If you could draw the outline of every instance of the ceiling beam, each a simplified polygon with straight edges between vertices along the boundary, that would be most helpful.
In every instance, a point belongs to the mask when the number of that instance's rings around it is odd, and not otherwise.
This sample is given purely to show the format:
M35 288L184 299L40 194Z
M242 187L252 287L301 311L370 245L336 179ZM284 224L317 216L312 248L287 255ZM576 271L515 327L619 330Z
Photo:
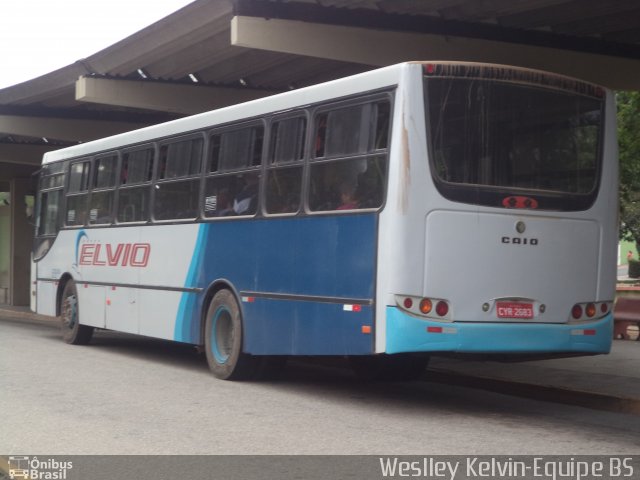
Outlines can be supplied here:
M545 27L554 25L600 18L609 15L614 15L621 18L634 17L634 10L638 9L638 0L618 0L614 1L592 0L570 0L555 3L541 8L532 7L528 11L502 16L498 19L499 25L520 28L534 28Z
M57 146L22 144L6 144L0 143L0 162L5 163L28 165L36 166L41 164L44 153L61 147Z
M147 125L135 123L80 119L58 118L12 115L0 115L0 132L10 135L16 135L40 138L48 138L67 141L87 141L112 135L140 128Z
M640 90L640 60L544 47L457 36L382 30L305 22L294 20L270 19L242 16L234 16L231 22L231 45L265 50L380 66L415 60L429 60L472 61L503 64L545 70L574 77L619 90Z
M100 77L82 76L76 83L76 97L77 101L169 112L190 115L247 101L271 95L278 92L245 88L217 87L208 86L157 82L99 78Z

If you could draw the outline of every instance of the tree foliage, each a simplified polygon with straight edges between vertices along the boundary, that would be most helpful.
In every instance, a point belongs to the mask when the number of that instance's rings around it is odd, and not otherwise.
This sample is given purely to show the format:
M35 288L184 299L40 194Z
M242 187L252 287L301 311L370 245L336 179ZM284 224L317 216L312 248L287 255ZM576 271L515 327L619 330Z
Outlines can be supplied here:
M617 96L619 157L620 163L620 238L635 241L640 252L640 92L619 92Z

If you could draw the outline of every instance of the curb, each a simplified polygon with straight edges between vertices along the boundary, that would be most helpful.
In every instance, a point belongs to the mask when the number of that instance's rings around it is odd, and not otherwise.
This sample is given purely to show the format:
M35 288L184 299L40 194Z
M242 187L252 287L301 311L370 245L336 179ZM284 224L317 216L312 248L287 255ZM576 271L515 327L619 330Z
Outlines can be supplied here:
M611 412L640 415L640 399L628 398L581 390L574 390L555 386L521 382L517 381L492 377L464 374L449 370L438 368L428 369L426 375L421 380L444 384L468 387L530 399L558 403Z
M6 308L0 307L0 316L12 318L18 318L22 319L35 321L39 322L54 323L58 321L58 317L37 314L27 310L16 309Z

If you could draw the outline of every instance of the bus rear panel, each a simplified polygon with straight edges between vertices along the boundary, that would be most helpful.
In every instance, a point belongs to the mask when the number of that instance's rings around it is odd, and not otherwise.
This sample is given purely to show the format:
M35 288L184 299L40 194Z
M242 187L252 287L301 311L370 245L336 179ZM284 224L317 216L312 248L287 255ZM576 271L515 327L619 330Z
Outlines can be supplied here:
M417 74L409 76L404 97L421 97L424 110L405 108L395 125L405 127L405 145L396 145L395 158L405 161L396 172L391 172L387 208L381 215L380 294L386 296L384 337L376 346L387 353L443 351L469 353L534 354L607 353L611 347L615 268L617 180L614 110L611 92L578 81L527 70L472 64L435 63L409 66Z

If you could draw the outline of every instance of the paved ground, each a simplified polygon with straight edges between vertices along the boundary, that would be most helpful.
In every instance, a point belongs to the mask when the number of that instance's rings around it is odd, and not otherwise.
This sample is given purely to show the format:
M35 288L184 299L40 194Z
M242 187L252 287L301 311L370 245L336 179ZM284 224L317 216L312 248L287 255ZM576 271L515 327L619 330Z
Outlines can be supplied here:
M3 434L0 438L0 452L67 454L394 454L638 454L640 450L640 416L600 411L527 399L434 382L371 384L355 382L349 370L295 362L278 382L239 383L218 381L208 373L204 359L189 346L100 331L92 345L85 347L68 346L60 340L58 331L52 323L3 317L0 321L0 385L0 409L3 413Z
M640 416L640 341L613 341L612 353L608 355L604 355L511 363L459 360L452 358L433 357L429 367L435 370L479 377L567 390L574 392L589 393L632 401L636 406L636 411Z
M640 341L613 341L611 354L605 355L510 363L491 361L476 361L444 356L433 356L429 366L431 371L488 379L595 394L618 399L631 401L635 408L636 413L640 414ZM23 307L0 307L0 317L9 317L50 325L55 323L55 318L36 315Z

